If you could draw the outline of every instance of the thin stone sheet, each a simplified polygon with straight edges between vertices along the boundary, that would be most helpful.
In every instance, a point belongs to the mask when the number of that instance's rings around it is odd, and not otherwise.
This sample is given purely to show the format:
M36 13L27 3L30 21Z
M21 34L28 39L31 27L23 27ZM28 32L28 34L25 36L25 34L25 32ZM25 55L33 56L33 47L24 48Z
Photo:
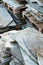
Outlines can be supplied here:
M0 27L5 27L13 20L9 13L7 11L4 7L0 7Z
M38 6L40 5L33 3L35 4L31 3L30 2L30 6L31 6L38 11L42 13L43 13L43 6Z
M38 6L43 6L43 0L30 0L32 2L36 2L36 3L40 5ZM29 0L26 0L27 1L29 2Z
M34 3L34 2L33 3L29 1L28 1L30 6L43 14L43 3L40 3L39 1L34 1L38 3ZM39 3L39 4L38 4Z
M9 4L15 8L15 9L22 6L23 5L19 4L16 0L2 0L5 2Z

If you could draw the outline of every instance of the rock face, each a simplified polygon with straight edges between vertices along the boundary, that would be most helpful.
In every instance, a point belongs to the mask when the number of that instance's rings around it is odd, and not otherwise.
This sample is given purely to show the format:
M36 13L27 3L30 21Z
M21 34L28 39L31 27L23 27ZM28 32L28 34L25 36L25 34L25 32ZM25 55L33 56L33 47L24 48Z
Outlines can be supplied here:
M13 65L27 65L30 64L30 65L38 65L38 59L37 59L38 57L37 57L37 53L36 52L39 52L37 51L39 49L40 46L43 48L43 34L40 33L41 33L32 28L28 28L17 32L17 31L10 31L10 32L7 32L1 35L1 39L0 40L2 39L5 45L6 44L7 47L4 46L4 48L2 48L3 51L2 51L1 56L2 56L1 61L2 61L3 65L12 65L13 64ZM10 42L10 44L12 44L12 47L9 46L7 46L7 44L5 43ZM16 32L16 33L15 32ZM3 47L3 46L2 46ZM39 50L40 51L40 50Z

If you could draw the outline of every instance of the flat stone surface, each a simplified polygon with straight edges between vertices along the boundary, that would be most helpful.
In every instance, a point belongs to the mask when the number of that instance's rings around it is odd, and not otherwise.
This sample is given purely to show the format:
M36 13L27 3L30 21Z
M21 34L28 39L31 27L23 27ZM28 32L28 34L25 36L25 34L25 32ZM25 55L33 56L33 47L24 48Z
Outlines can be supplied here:
M41 44L43 48L43 34L40 33L41 33L31 28L31 29L27 29L27 30L25 29L25 30L18 33L15 35L15 38L22 50L24 50L27 53L23 54L23 57L25 54L27 55L26 58L28 58L28 62L32 63L30 65L38 65L38 60L36 58L38 57L36 55L38 54L35 52L35 49L36 51L40 48ZM29 55L31 58L29 62ZM27 64L26 65L28 65L28 63L26 62ZM30 51L32 52L30 53ZM39 51L41 51L39 50ZM31 54L31 53L33 53ZM33 60L35 60L33 61ZM22 52L23 53L23 52ZM27 57L28 56L28 57ZM25 58L25 57L24 57ZM36 58L35 57L36 57ZM25 60L26 61L26 60ZM40 61L39 61L40 62ZM42 63L43 63L43 62Z
M0 7L0 27L4 27L8 25L13 19L12 18L5 8L4 7Z

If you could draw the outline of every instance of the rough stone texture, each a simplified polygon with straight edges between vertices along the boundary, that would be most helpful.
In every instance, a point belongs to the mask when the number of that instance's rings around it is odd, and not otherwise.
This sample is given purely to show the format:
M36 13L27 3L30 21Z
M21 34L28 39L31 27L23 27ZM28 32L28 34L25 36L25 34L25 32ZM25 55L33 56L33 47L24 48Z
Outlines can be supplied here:
M18 59L21 63L22 65L24 62L21 52L17 43L15 45L14 43L14 48L11 49L11 52L14 57Z
M26 65L28 65L28 62L32 64L30 65L38 65L38 61L37 57L38 59L36 51L37 52L38 52L38 48L39 50L40 51L39 47L40 48L41 46L43 49L43 34L42 34L36 30L32 28L26 28L26 29L19 31L13 31L15 30L7 32L3 34L1 34L1 39L0 40L3 40L4 45L5 44L9 41L9 42L13 41L12 42L15 40L16 40L18 45L19 45L19 48L21 50L21 54L22 54L25 64ZM18 60L21 60L21 56L21 55L20 55L19 54L20 51L18 51L18 47L15 45L13 44L17 44L15 43L12 44L15 46L10 49L14 51L11 51L12 55L17 57L18 58L20 59ZM14 60L13 58L15 57L11 58ZM31 56L32 59L30 59ZM0 42L0 44L1 44L1 43ZM17 52L16 53L16 51L17 51ZM19 56L20 56L20 57L20 58L19 57ZM33 62L33 60L34 60L34 61ZM39 60L39 62L40 62L40 61ZM42 61L42 63L43 63L43 62Z

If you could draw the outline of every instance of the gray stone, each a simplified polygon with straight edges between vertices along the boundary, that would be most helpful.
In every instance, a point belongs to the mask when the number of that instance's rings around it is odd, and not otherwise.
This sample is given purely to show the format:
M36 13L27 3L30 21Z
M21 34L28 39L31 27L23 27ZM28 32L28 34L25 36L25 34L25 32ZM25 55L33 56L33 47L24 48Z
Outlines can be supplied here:
M1 59L0 61L0 65L2 65Z
M3 52L6 54L11 55L10 48L3 48Z
M7 11L5 7L0 7L0 27L5 27L13 20L9 13ZM6 17L7 15L7 19Z
M21 62L24 63L24 62L21 52L17 43L15 45L14 43L14 48L11 49L11 51L12 55L16 58Z
M11 57L12 56L8 54L2 53L2 57L5 58Z
M19 62L17 59L13 59L10 63L10 65L24 65L20 63L22 62Z
M11 57L7 58L6 59L2 58L2 63L5 64L10 62L11 61Z
M15 65L14 60L10 60L12 61L8 64L11 65Z

